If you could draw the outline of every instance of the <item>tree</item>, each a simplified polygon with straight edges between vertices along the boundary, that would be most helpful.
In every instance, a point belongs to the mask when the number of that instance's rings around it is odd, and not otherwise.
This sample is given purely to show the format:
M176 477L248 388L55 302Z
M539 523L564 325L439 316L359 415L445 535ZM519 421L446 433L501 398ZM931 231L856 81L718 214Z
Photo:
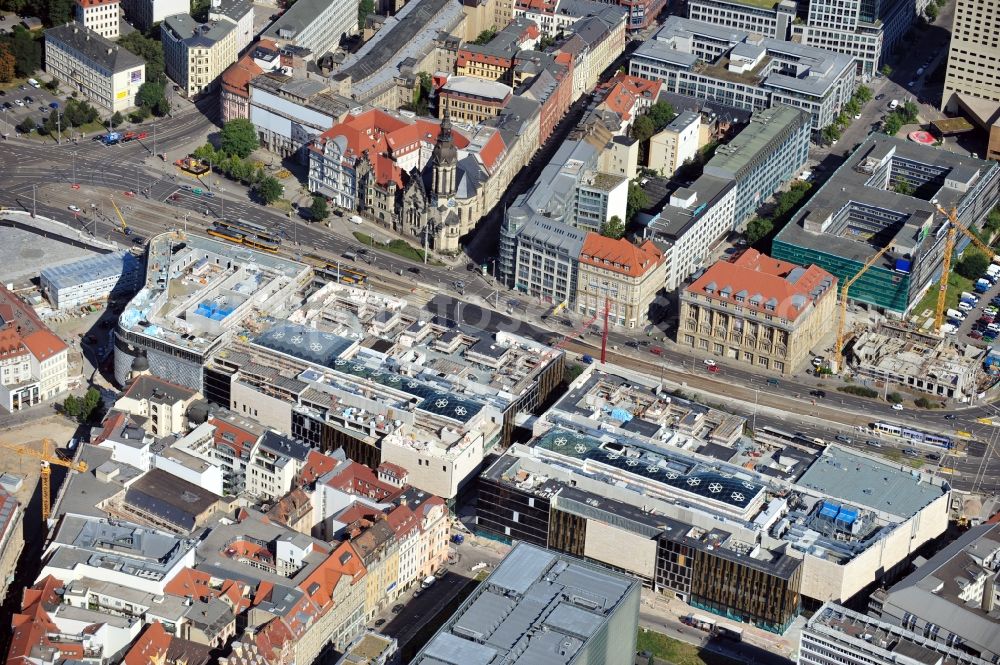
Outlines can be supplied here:
M940 10L936 3L931 2L926 5L924 12L929 22L935 21L939 14Z
M27 134L36 129L36 124L35 120L30 117L25 117L16 127L17 131L24 134Z
M747 226L746 233L746 237L749 244L754 244L769 234L773 228L773 223L771 219L757 216L752 219Z
M170 111L170 105L165 95L163 95L155 104L152 109L154 114L159 117L166 116Z
M358 22L359 28L363 28L365 26L367 17L375 12L374 0L360 0L358 7Z
M844 113L849 116L853 116L859 113L860 109L860 103L856 99L852 97L844 106Z
M47 0L48 22L54 26L61 26L71 22L72 18L73 3L72 0Z
M893 404L901 404L904 400L903 395L898 392L894 392L888 393L886 397L887 401Z
M648 115L640 115L633 123L631 130L632 137L641 143L648 141L656 132L656 128L654 122Z
M328 217L329 211L325 197L317 195L313 197L309 210L311 219L315 221L322 221Z
M45 83L45 87L49 90L53 92L57 92L59 88L60 83L58 79L54 78Z
M821 130L821 137L824 143L831 144L840 137L840 130L836 126L831 124Z
M16 76L16 61L12 52L7 44L0 43L0 83L5 83L10 81Z
M623 237L626 229L624 222L616 215L614 215L600 227L600 235L617 240Z
M118 127L124 123L124 118L121 112L117 111L111 116L110 120L111 126L114 128Z
M864 85L860 85L856 90L854 96L858 100L860 104L866 104L873 99L873 94L872 90L868 87Z
M912 101L906 101L902 107L902 118L905 124L913 123L917 119L919 111L918 105Z
M914 189L911 183L907 179L903 178L893 186L893 190L897 193L902 195L909 196L913 194Z
M191 4L191 15L194 20L202 23L207 22L210 6L209 0L193 0Z
M628 220L631 221L637 213L649 205L648 196L639 184L633 181L629 183L627 198L627 210L626 215Z
M152 112L161 102L166 100L165 91L165 86L162 82L154 81L146 81L140 87L135 98L135 102L137 106L147 108Z
M956 272L967 279L974 280L979 278L986 270L991 261L982 253L977 250L968 249L955 267Z
M67 416L73 418L78 418L82 411L83 406L82 401L77 399L74 395L68 395L63 402L63 413Z
M254 125L247 119L239 118L227 122L223 127L220 133L220 151L229 155L235 155L244 159L260 146Z
M887 64L882 66L880 71L883 76L886 77L890 77L893 71L892 67Z
M198 159L204 161L216 163L220 162L219 156L214 148L210 143L203 144L205 145L200 146L193 151L193 156Z
M284 189L280 182L272 176L266 176L264 179L255 185L257 194L265 204L270 204L275 202L281 198Z
M29 76L37 71L41 66L41 60L42 52L40 43L35 39L31 33L19 25L15 25L9 43L10 49L15 59L15 69L18 76Z
M161 41L150 39L137 31L122 36L117 43L124 48L146 61L146 82L152 82L167 83L164 71L164 61L163 50Z
M482 31L477 37L473 43L477 45L483 45L489 42L496 36L497 32L495 29L491 28Z
M655 131L659 131L668 125L677 115L673 106L665 102L657 102L651 106L647 114L652 121L655 127Z

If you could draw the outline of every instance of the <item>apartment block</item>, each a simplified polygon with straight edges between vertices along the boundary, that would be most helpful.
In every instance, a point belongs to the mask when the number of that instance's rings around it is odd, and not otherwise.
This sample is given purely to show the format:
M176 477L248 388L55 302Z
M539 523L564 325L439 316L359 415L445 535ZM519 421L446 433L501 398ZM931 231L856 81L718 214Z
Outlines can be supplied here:
M139 87L145 82L145 64L143 60L93 31L78 24L70 24L45 30L45 71L81 95L97 107L108 113L124 111L134 106Z
M498 115L511 98L512 90L510 86L495 80L482 79L478 77L457 75L451 77L438 91L438 105L443 118L446 114L460 123L476 124Z
M629 74L664 81L664 91L754 111L780 105L801 109L811 117L813 131L817 132L832 123L852 95L856 85L856 64L852 56L794 42L768 38L718 25L671 16L653 38L640 45L630 57Z
M228 67L236 62L242 49L246 48L253 39L253 6L244 0L213 0L208 23L199 24L188 14L176 14L165 19L161 27L161 41L163 45L166 74L181 87L185 95L192 97L214 90L219 78Z
M69 348L65 342L48 329L30 305L22 300L14 293L0 285L0 407L9 411L17 411L61 395L67 390L69 366L68 356Z
M115 39L119 36L120 8L118 0L76 0L74 7L74 14L77 23L107 39Z
M616 240L592 232L587 234L580 252L575 302L577 311L582 315L596 316L607 308L609 323L635 329L644 325L649 318L649 308L664 285L667 268L664 254L650 239L638 246L623 238Z
M290 46L306 49L318 57L336 49L343 37L358 33L358 10L352 3L327 0L307 0L303 2L297 2L285 11L261 33L260 37L275 42L279 47Z
M773 259L752 249L748 249L733 262L719 261L680 293L681 304L677 340L678 344L700 352L739 361L762 370L791 375L801 370L812 357L812 352L829 332L829 322L835 318L837 295L837 278L815 266L803 267Z
M455 71L458 76L469 76L511 84L515 57L520 50L533 48L540 36L539 27L533 22L526 19L516 19L509 23L486 44L482 45L470 43L463 44L458 52Z
M648 167L666 176L672 175L684 164L696 156L699 148L701 124L701 115L691 111L683 111L662 130L650 138L649 144Z
M169 16L191 12L190 0L122 0L121 5L126 17L138 30L149 31L155 23L160 23Z

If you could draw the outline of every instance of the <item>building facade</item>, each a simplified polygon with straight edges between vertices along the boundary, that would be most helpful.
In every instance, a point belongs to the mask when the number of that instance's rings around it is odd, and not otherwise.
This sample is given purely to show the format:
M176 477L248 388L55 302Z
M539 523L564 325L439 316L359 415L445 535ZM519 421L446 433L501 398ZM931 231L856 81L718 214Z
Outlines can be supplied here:
M74 6L76 22L88 29L92 30L106 39L117 39L119 35L120 9L118 0L77 0Z
M138 29L145 31L151 30L152 26L163 21L169 16L190 12L191 8L189 0L124 0L121 5L127 19Z
M675 173L680 166L694 158L698 152L700 136L701 118L700 114L690 111L680 113L669 125L649 139L648 167L664 175L669 176Z
M476 124L493 117L496 117L509 101L512 95L511 87L501 82L470 76L452 76L438 91L438 106L443 118L446 114L457 121L463 123Z
M68 309L89 303L106 301L111 295L128 295L138 290L144 278L144 267L141 258L129 251L124 251L87 258L68 264L42 269L40 276L40 287L55 309Z
M687 18L694 20L729 27L740 31L760 34L767 38L785 40L791 36L791 28L796 16L796 4L788 0L780 0L768 8L758 3L744 2L737 0L689 0Z
M630 328L642 327L649 318L649 309L665 282L667 268L664 254L650 239L637 246L625 239L614 240L592 232L587 234L580 253L575 302L577 311L584 316L599 315L607 306L609 323Z
M735 262L719 261L694 282L682 290L677 343L697 351L735 360L766 370L790 375L800 370L812 357L812 351L828 332L830 323L835 316L837 294L835 277L815 266L805 268L772 259L749 248Z
M108 113L123 111L135 106L135 97L140 87L145 81L145 64L143 60L93 31L78 24L63 25L45 31L45 71L82 95L93 104Z
M49 330L30 306L6 288L0 287L0 373L0 406L10 411L16 411L60 395L68 389L69 369L68 353L69 349L65 342Z
M179 14L167 17L161 25L161 40L163 47L166 74L180 86L185 95L192 97L214 90L218 77L239 58L238 39L240 35L237 24L224 19L199 25L189 14Z
M343 37L356 34L358 30L358 8L349 3L326 0L307 0L291 6L263 31L260 36L274 42L280 46L293 46L308 50L318 57L336 49Z

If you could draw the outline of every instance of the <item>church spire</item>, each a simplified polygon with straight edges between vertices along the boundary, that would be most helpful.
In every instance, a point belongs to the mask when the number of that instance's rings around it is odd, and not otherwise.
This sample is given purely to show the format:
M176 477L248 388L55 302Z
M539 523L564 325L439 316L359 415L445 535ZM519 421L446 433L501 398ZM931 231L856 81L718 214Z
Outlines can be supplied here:
M449 199L453 197L456 191L458 155L453 136L449 112L446 108L432 157L432 167L433 171L432 186L432 194L437 200L437 205L441 205Z

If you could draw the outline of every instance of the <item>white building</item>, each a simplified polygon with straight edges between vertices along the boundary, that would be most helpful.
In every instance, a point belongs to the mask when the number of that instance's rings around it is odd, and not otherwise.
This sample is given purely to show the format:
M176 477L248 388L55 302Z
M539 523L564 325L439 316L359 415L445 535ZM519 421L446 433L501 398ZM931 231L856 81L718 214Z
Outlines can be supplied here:
M0 285L0 407L10 411L15 411L54 397L66 391L68 386L68 346L47 328L31 307L10 291Z
M186 410L199 394L195 391L147 374L135 378L115 404L115 409L146 419L145 428L156 437L163 437L185 431L187 427Z
M218 21L226 21L236 25L235 31L236 49L238 53L242 53L254 40L254 5L245 0L212 0L208 16L209 22Z
M187 13L167 17L161 26L161 41L163 46L165 69L168 76L181 87L184 94L193 97L212 90L224 70L236 61L239 55L238 42L238 24L227 20L214 20L204 24L198 23Z
M100 109L110 113L124 111L135 105L135 96L145 80L145 63L142 59L91 30L76 23L63 26L55 27L45 31L45 71L78 93Z
M696 156L699 146L701 119L700 113L685 111L679 115L662 130L650 138L648 162L649 168L667 176L673 175L679 167Z
M141 259L131 252L124 251L89 257L71 263L45 268L40 272L40 288L55 309L68 309L95 302L105 302L112 294L130 294L138 290L144 278L144 271Z
M261 438L253 450L246 472L246 489L248 493L264 500L275 500L287 494L292 488L296 477L303 466L311 448L304 443L284 436L270 429Z
M126 17L138 30L147 31L155 24L163 21L169 16L185 13L191 10L191 0L124 0L121 5Z
M357 3L340 0L298 0L261 34L262 38L273 40L280 46L295 46L308 49L317 57L336 49L342 37L354 34L358 31L358 18Z
M75 9L76 22L108 39L117 39L119 35L120 15L119 0L76 0Z

